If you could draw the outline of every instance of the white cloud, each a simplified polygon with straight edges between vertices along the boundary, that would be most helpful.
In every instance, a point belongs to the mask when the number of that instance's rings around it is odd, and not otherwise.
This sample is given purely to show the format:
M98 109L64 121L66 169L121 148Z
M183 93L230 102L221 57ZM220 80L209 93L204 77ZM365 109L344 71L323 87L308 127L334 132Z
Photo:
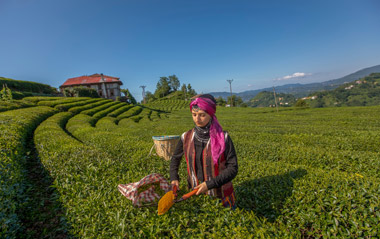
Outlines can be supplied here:
M297 72L295 73L291 74L293 75L289 75L279 78L275 79L276 81L287 80L295 78L303 77L311 75L311 73L307 73Z

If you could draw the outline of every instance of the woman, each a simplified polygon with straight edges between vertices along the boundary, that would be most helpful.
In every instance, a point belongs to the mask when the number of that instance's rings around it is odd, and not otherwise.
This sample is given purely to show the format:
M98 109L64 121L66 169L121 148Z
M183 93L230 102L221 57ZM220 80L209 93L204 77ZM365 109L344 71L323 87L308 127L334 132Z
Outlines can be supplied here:
M198 189L197 195L202 193L206 193L211 196L219 198L225 207L230 207L234 209L236 207L234 190L231 181L237 175L238 167L236 154L233 143L227 132L223 131L215 115L216 109L216 102L213 96L208 94L204 94L196 97L190 104L190 108L195 126L194 128L182 134L181 138L171 159L170 170L171 184L179 186L179 179L178 170L183 154L187 162L188 182L189 188Z

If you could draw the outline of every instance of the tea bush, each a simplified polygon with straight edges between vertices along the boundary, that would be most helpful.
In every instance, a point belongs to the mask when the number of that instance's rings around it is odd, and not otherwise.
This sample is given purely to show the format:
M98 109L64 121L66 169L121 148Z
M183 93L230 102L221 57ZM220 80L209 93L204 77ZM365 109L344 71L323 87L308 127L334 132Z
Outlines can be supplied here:
M120 104L122 102L107 101L109 102L105 102L105 104L100 104L99 106L95 107L96 106L90 107L86 110L80 112L83 114L86 114L90 116L92 116L96 113L101 111L105 109L108 109L113 106L116 105Z
M26 141L31 135L38 124L48 117L58 111L48 107L43 106L41 107L34 107L9 111L0 113L0 173L0 230L0 238L14 238L23 228L20 222L18 212L27 200L24 195L25 191L25 154L27 153L25 147Z
M80 97L78 100L70 103L64 103L56 105L53 107L61 111L68 111L70 108L77 107L92 103L104 100L102 98L98 98L85 100L81 100Z
M14 100L10 101L0 101L0 112L4 112L5 111L17 109L30 107L35 106L37 106L33 103L28 101L22 100Z
M218 201L202 195L174 205L167 214L158 217L156 207L136 208L118 192L117 185L138 181L149 173L159 173L169 180L169 162L148 154L153 145L152 135L179 135L194 126L188 106L169 114L161 113L151 108L120 103L101 110L107 104L89 109L88 112L98 111L93 116L68 112L58 113L43 122L35 132L34 139L39 156L44 166L55 180L53 185L61 195L59 199L66 210L69 234L75 237L98 238L130 237L161 238L273 238L378 238L380 229L380 205L379 150L380 128L379 119L380 107L368 107L308 109L304 108L271 109L231 108L217 108L217 117L224 130L228 131L234 143L238 155L239 173L233 181L237 199L238 208L234 211L222 207ZM187 172L184 158L179 171L181 180L180 195L188 191L186 182ZM176 110L175 102L168 103L164 109ZM85 102L88 107L91 102Z
M117 116L117 119L120 120L126 118L128 118L132 116L135 116L141 113L143 109L141 106L133 106L135 107L131 108L127 111Z
M108 112L108 116L112 117L116 117L128 110L134 107L133 105L126 105L120 108L116 109L113 111L109 113Z
M103 106L105 104L109 103L113 103L112 100L106 99L104 99L100 98L99 100L93 103L87 104L80 106L73 107L68 110L68 111L73 113L75 114L79 113L83 111L90 110L98 106Z
M106 116L110 113L120 108L125 106L127 104L123 102L120 102L106 109L102 110L98 112L93 115L92 116L97 119L100 119Z

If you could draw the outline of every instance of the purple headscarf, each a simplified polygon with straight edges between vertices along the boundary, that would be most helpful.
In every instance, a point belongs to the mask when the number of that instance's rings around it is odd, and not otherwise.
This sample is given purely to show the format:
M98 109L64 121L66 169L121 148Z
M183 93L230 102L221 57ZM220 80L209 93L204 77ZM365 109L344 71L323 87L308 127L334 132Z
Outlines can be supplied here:
M210 133L212 159L213 159L214 164L217 165L218 163L218 159L225 149L225 143L224 134L222 128L217 119L215 115L216 109L216 104L210 99L206 98L198 97L190 103L190 110L192 110L193 106L197 105L200 109L204 111L212 117L212 122L210 128L209 135Z

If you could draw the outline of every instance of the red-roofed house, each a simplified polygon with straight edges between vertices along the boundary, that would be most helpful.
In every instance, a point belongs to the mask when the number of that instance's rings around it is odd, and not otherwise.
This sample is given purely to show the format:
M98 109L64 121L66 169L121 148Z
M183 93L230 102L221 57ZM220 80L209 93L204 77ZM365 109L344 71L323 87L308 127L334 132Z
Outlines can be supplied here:
M71 89L74 87L86 87L96 89L100 97L105 98L111 99L115 100L117 96L121 96L120 86L122 83L119 78L96 73L92 75L76 77L67 79L59 88L62 93L66 89Z

